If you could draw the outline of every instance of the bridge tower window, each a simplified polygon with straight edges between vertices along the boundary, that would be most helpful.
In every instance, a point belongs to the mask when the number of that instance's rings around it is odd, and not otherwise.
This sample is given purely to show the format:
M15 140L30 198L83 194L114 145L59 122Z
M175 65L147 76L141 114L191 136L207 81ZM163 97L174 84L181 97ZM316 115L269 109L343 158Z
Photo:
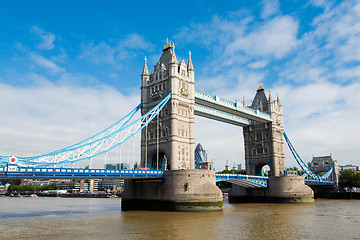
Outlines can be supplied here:
M258 140L262 140L262 135L263 134L259 133L256 135L256 139Z

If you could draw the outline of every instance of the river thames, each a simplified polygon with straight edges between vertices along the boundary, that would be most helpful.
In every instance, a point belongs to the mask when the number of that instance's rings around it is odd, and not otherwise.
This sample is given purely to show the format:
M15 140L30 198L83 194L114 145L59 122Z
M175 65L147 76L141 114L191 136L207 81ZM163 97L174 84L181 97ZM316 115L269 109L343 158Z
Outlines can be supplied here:
M360 200L316 200L314 204L231 204L224 202L224 212L200 213L168 212L136 211L121 212L121 198L100 199L92 198L15 198L1 197L0 202L0 239L137 239L239 239L360 239Z

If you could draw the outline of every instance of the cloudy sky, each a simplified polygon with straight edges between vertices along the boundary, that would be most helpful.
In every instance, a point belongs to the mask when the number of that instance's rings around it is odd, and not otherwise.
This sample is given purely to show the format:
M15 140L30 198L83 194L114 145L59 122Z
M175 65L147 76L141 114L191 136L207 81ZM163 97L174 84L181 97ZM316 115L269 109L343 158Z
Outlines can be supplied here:
M283 106L285 130L298 152L307 163L314 156L331 155L342 164L359 165L360 111L360 2L355 0L344 1L318 0L209 1L187 0L175 3L167 1L87 1L14 1L2 3L0 11L0 155L28 156L44 153L64 147L88 137L105 128L122 117L140 102L140 78L144 57L147 56L150 72L160 57L166 38L175 43L178 60L186 59L191 50L195 73L196 89L232 100L245 97L249 106L260 82L275 96L279 94ZM210 153L218 170L223 169L227 160L230 165L244 162L243 137L241 128L196 117L196 143L200 142ZM286 165L290 167L296 164L290 152L286 151Z

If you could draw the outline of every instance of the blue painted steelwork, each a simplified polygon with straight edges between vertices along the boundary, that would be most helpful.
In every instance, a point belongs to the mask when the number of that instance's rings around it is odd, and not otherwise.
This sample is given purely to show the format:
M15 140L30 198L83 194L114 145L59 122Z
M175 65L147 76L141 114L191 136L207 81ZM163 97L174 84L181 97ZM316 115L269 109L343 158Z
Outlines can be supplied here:
M228 100L223 99L219 97L196 90L195 91L195 102L197 106L203 106L208 104L212 105L212 109L221 110L216 107L221 107L229 110L235 114L243 115L246 119L251 119L262 122L272 122L272 118L271 118L270 114L265 113L258 110L252 109L245 106L239 106L236 102L232 102Z
M208 118L215 118L215 119L223 122L227 122L235 125L246 126L252 125L252 123L249 119L239 116L229 113L210 107L205 106L200 104L195 104L195 111L196 115L205 116Z
M227 181L233 179L238 179L246 181L251 183L256 184L260 187L267 187L268 185L268 177L256 176L251 175L231 174L216 174L216 182ZM328 181L321 179L316 180L312 179L305 179L305 184L310 185L327 185L331 186L335 185L335 181Z
M83 179L97 178L98 179L163 179L163 171L133 170L119 170L95 169L73 168L57 168L43 167L45 168L37 167L23 167L16 165L0 166L0 179L15 179L19 178L34 179L38 178L55 179L67 178L74 179L78 178ZM268 187L268 177L236 174L216 174L216 182L226 181L234 179L242 180L252 184L258 187ZM309 185L335 185L335 182L331 181L317 180L305 179L305 183Z
M330 176L333 172L334 171L334 167L332 167L329 171L322 176L318 175L320 179L321 180L325 180L330 177ZM306 180L309 176L308 173L305 172L302 176L305 177Z
M65 163L72 163L93 158L94 157L107 152L125 142L128 140L140 131L156 117L169 100L171 97L171 93L170 93L152 109L150 111L139 118L131 122L130 121L134 114L139 111L141 104L140 104L121 120L97 134L81 142L62 149L47 154L31 157L17 157L19 165L30 166L47 166ZM9 162L10 156L0 156L1 161L0 164L4 165Z
M290 150L295 159L303 171L305 171L306 175L311 177L313 179L320 180L321 178L320 176L312 172L312 171L304 162L296 151L292 144L291 143L285 132L284 131L284 136Z
M335 184L335 182L333 181L317 180L309 179L305 179L305 184L310 185L325 185L334 186Z
M0 178L5 178L9 179L16 178L41 178L54 179L69 178L73 179L77 178L84 179L92 178L103 179L109 179L107 178L116 179L156 179L163 178L163 171L130 170L108 170L104 169L64 168L50 168L28 167L22 167L15 165L6 166L0 167Z
M235 174L216 174L216 182L226 181L229 180L234 179L238 179L246 181L260 186L261 187L265 187L265 189L268 185L268 177L256 176L249 175Z
M326 179L333 173L334 169L334 167L332 167L329 171L322 176L321 175L321 179Z

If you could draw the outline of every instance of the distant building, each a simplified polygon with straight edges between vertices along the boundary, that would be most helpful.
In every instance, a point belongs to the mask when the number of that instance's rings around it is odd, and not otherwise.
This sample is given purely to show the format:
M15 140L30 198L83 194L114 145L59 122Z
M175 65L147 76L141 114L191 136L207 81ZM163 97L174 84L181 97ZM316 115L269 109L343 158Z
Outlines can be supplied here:
M359 171L359 166L350 165L348 164L349 165L339 166L340 171L346 170L350 169L355 171Z
M105 169L108 170L117 170L130 169L130 165L126 163L119 163L115 164L105 164Z
M56 183L59 181L56 179L24 179L22 183L24 185L28 185L30 184L38 186L48 185L52 183Z
M201 162L200 164L199 162L198 169L202 169L211 170L213 169L213 163L211 162Z
M337 166L338 166L338 162L335 160L333 160L331 155L329 156L325 156L313 157L312 161L309 164L308 162L308 167L310 167L312 171L316 174L320 173L321 172L326 172L336 165Z
M99 181L99 183L98 187L99 191L104 191L108 189L113 190L120 189L118 188L123 188L124 184L124 179L103 179Z
M339 166L338 161L332 159L332 158L331 154L330 156L325 156L313 157L312 161L308 163L308 167L316 174L327 172L332 168L334 168L333 172L330 177L331 180L335 181L336 184L338 184L339 180Z
M200 143L196 146L195 151L195 168L198 169L205 169L212 170L213 168L213 162L212 162L208 160L208 155L209 155L207 151L203 149L202 145Z
M9 185L11 184L7 183L4 185L0 185L0 194L5 194Z
M57 189L60 190L66 190L69 192L94 192L98 191L99 179L87 179L83 180L73 179L62 179L64 180L59 181L57 185Z
M245 165L241 163L237 165L237 170L241 170L245 169L244 166Z

